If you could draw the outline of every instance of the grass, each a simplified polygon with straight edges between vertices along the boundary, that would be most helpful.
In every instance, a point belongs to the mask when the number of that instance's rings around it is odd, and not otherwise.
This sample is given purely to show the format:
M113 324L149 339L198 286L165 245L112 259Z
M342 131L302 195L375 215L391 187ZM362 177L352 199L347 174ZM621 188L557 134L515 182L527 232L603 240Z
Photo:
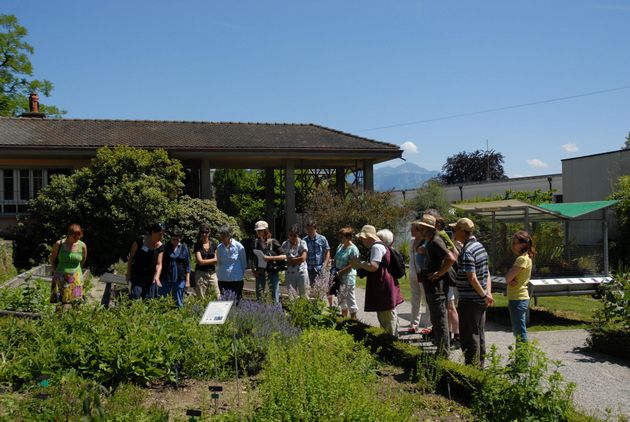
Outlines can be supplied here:
M559 296L555 297L544 297L538 298L538 304L534 305L533 298L530 307L530 323L528 327L528 331L542 331L576 329L586 329L592 324L594 311L601 308L601 302L589 296ZM509 314L507 307L508 299L502 294L497 292L494 296L496 305L488 309L487 316L490 321L504 325L510 326ZM411 299L411 293L408 277L405 277L399 280L401 292L406 301ZM357 287L365 288L366 278L357 278Z
M601 302L589 296L558 296L556 297L544 297L538 298L538 305L534 305L534 301L532 298L530 306L530 322L528 326L528 331L544 331L574 329L585 329L589 327L593 320L593 315L594 311L601 308ZM489 320L509 326L510 325L509 314L507 307L508 302L507 297L501 294L495 294L495 305L489 309L487 314Z

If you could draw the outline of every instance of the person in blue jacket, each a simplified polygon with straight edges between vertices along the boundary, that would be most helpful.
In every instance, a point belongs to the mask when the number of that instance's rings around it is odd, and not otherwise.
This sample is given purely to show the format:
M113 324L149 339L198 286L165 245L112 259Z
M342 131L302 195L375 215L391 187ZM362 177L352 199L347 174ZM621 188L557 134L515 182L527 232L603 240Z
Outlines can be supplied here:
M160 295L165 296L172 294L176 302L178 308L183 307L184 290L190 286L190 273L191 269L190 262L190 255L188 247L181 241L182 233L181 229L176 228L171 231L171 241L165 245L164 249L162 266Z

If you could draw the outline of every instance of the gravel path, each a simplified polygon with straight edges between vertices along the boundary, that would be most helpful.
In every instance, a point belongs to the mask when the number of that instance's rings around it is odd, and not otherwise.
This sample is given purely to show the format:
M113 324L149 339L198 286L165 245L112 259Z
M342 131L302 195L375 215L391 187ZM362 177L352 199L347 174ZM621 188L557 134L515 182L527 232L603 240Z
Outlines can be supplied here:
M613 415L621 415L630 416L630 363L605 355L583 349L588 334L586 330L562 330L560 331L546 331L529 333L529 337L536 340L549 358L560 361L563 365L560 370L566 380L576 383L574 400L578 407L587 413L606 418L606 410L610 409ZM488 346L494 344L501 355L507 356L509 345L513 344L514 338L509 327L488 323L486 327L486 339ZM400 320L400 330L404 330L409 324L410 312L410 303L406 301L397 307ZM369 325L379 326L375 313L365 313L360 309L358 319ZM365 296L365 289L357 288L356 294L359 307L362 308ZM451 356L452 359L463 362L461 351L454 351Z

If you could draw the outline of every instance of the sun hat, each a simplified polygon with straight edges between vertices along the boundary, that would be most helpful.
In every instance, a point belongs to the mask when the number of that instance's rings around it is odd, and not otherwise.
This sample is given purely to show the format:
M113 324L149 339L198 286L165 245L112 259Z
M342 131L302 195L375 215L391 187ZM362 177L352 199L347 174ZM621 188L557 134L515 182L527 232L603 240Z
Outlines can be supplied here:
M433 216L428 214L424 214L418 223L419 225L433 229L436 229L436 218Z
M371 238L375 240L380 240L376 233L378 233L377 232L374 226L370 225L364 225L356 236L361 239L370 238Z
M257 221L255 224L255 231L264 230L268 229L268 223L265 221L260 220L262 221Z
M465 218L460 218L456 223L452 223L448 225L455 229L461 229L467 232L473 233L474 229L474 225L473 221L469 219L464 217Z

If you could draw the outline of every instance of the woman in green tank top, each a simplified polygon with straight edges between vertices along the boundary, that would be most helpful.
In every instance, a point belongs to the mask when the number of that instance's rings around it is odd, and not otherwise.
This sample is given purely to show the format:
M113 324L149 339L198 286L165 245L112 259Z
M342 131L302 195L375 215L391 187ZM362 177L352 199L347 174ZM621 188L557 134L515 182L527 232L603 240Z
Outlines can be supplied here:
M83 293L82 266L85 262L87 255L87 248L84 242L81 241L83 234L81 227L77 224L72 224L68 227L67 238L58 241L54 244L50 259L50 263L54 266L54 271L51 290L51 303L62 303L64 307L68 307L83 300Z

